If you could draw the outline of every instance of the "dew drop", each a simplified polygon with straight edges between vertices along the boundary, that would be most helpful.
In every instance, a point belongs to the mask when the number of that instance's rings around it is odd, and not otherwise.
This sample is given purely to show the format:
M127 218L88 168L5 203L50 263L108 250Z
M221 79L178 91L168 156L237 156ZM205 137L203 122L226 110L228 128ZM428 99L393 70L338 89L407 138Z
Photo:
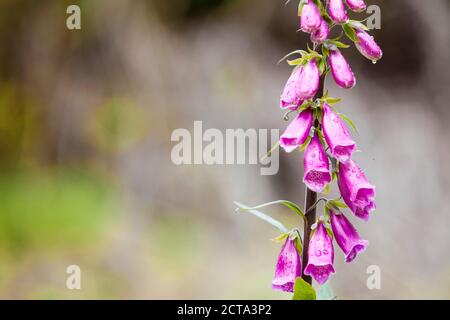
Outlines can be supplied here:
M374 60L372 62L374 65L378 63L376 62L378 61Z

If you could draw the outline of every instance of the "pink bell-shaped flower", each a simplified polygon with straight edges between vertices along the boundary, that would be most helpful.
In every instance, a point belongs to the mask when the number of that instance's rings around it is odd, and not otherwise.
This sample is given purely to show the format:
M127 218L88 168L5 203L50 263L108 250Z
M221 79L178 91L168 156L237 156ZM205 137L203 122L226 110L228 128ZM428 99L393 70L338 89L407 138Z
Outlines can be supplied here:
M287 152L291 152L305 143L310 133L313 122L313 116L311 110L307 109L302 112L292 121L283 134L280 138L280 146Z
M329 0L329 12L330 16L333 21L334 22L338 24L342 24L348 21L348 17L344 5L343 0Z
M307 147L304 154L304 176L303 181L309 189L315 192L319 193L323 192L327 184L331 182L331 175L329 167L329 161L327 155L321 142L319 137L315 135Z
M308 254L308 263L303 274L312 276L319 284L324 284L332 273L336 273L333 265L334 261L334 250L331 237L329 235L322 221L319 221L317 228L311 238L309 243Z
M344 253L345 255L345 261L348 263L354 260L358 254L364 251L368 245L368 241L362 239L355 228L345 216L340 212L335 212L331 209L330 214L331 225L334 237L337 243Z
M272 289L288 292L293 292L296 278L301 276L301 261L299 253L295 243L295 239L291 239L288 237L285 243L282 248L277 261L275 275L272 284Z
M366 221L368 220L371 212L376 209L375 200L375 187L367 181L366 176L353 160L350 160L345 163L339 163L338 184L342 198L347 205L356 216Z
M323 107L322 127L325 139L330 149L331 155L336 159L341 162L347 162L352 156L357 147L350 134L349 131L341 119L326 102Z
M332 74L337 84L341 87L347 89L354 87L356 83L356 79L352 70L350 66L343 56L341 52L336 48L336 49L330 51L329 61L330 63Z
M300 26L301 30L307 33L311 33L320 27L321 21L321 15L320 11L315 3L311 0L309 0L303 7L300 19Z

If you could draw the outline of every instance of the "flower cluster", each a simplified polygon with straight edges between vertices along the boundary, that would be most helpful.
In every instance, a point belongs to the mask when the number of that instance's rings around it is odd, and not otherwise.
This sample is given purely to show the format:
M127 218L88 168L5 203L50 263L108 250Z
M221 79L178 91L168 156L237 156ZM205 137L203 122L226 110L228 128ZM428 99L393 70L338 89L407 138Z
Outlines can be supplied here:
M330 39L334 28L342 28L343 32L362 55L373 62L382 58L382 51L368 31L363 23L349 19L346 8L359 13L367 8L363 0L345 0L346 7L343 0L299 0L300 29L310 35L313 49L295 51L287 56L300 55L297 59L286 61L294 68L285 86L280 99L280 107L290 114L296 114L278 142L287 153L296 150L304 151L303 164L304 171L303 182L311 192L326 194L331 183L336 180L341 197L333 200L320 198L312 208L305 208L305 213L292 203L278 202L292 209L305 219L311 209L315 210L322 199L325 203L324 214L318 218L313 226L305 224L305 228L311 228L311 234L308 244L303 243L297 231L286 232L282 239L286 240L279 256L272 288L293 293L295 280L307 274L323 285L335 271L334 264L334 240L341 249L348 263L354 260L358 254L366 249L368 241L362 239L357 231L342 211L346 208L358 218L367 221L375 207L375 186L369 183L363 171L353 159L357 146L345 122L354 127L353 121L337 111L333 105L341 100L327 96L328 92L324 90L324 84L327 74L331 73L337 85L345 89L352 89L356 84L356 77L341 51L349 46L339 41L341 37ZM307 261L301 261L302 250L307 250Z

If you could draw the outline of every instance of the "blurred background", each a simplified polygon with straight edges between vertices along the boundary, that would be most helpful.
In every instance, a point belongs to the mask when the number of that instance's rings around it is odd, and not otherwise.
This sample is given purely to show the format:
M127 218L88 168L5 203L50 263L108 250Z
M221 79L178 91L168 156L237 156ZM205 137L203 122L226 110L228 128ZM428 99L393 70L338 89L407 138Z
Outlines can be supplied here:
M290 299L289 295L270 290L279 244L269 240L279 235L272 227L251 216L235 213L234 200L253 205L284 198L302 204L304 200L301 155L280 153L280 172L274 176L261 176L258 166L175 166L171 160L171 133L178 128L192 129L194 120L202 120L204 128L276 128L282 130L287 126L277 102L291 68L276 62L288 52L305 47L307 36L298 30L297 1L270 0L103 0L68 1L1 0L0 11L0 298L7 299L116 299L120 298L143 299ZM345 50L359 83L351 92L338 89L331 78L326 83L331 95L345 98L336 107L355 121L359 130L355 138L361 151L355 157L377 188L377 210L368 224L352 219L362 234L371 245L354 263L347 265L336 247L336 274L329 280L339 299L450 298L450 210L446 200L450 191L450 109L447 104L450 98L450 0L366 1L381 6L381 30L371 31L384 51L384 58L375 66L352 49ZM66 27L66 7L72 3L82 7L82 31L69 31ZM82 290L66 289L66 266L79 264L82 274ZM381 267L381 290L368 290L366 268L372 264ZM266 211L290 227L300 224L294 215L280 207ZM361 19L365 14L354 14L353 18Z

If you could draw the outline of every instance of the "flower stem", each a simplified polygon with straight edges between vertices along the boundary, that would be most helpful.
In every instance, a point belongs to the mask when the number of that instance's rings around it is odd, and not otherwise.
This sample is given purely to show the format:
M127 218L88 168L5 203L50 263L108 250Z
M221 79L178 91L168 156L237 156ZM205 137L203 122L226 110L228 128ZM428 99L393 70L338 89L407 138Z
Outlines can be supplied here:
M305 209L306 218L305 220L303 242L302 265L302 277L307 283L312 284L312 280L311 277L304 274L304 271L308 263L308 253L309 243L311 232L311 227L316 221L316 206L314 206L317 201L317 193L310 190L311 189L306 188ZM325 82L326 74L323 74L320 80L320 84L318 92L315 99L322 98L324 92L324 86ZM314 125L317 128L319 125L317 118Z

